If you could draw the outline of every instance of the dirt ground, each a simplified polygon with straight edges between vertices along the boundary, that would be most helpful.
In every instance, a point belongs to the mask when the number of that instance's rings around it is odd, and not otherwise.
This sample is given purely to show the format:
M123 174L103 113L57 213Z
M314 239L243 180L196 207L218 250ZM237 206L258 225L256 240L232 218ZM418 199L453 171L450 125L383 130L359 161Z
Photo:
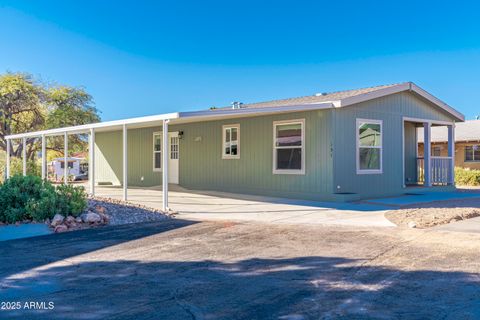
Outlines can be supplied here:
M389 211L385 215L386 218L397 225L406 227L413 223L416 228L426 228L472 218L480 216L480 198L443 201L439 201L402 207L401 209Z
M18 309L14 310L0 310L0 318L13 319L340 319L480 319L480 235L396 228L373 228L213 222L200 223L172 219L167 221L93 229L20 240L4 241L0 247L0 298L4 301L41 301L54 304L54 308L47 310Z

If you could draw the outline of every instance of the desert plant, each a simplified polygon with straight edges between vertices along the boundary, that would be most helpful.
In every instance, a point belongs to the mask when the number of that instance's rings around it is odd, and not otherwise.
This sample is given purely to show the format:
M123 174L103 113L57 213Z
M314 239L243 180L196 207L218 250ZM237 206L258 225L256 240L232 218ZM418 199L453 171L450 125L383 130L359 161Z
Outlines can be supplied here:
M467 168L456 167L455 170L455 181L457 185L472 186L479 186L480 184L480 170L469 169Z
M64 215L69 215L78 216L86 207L86 195L83 187L77 187L70 185L61 185L55 188L51 183L36 176L29 176L15 175L8 179L0 187L0 220L2 222L12 223L24 220L30 220L41 221L52 217L57 213Z
M45 183L38 176L27 176L15 175L7 180L0 188L0 206L2 209L0 215L0 220L11 223L28 218L27 209L28 204L39 200Z
M76 217L84 211L87 205L85 189L81 186L65 185L59 185L56 189L57 196L58 206L61 212L67 212L71 215Z

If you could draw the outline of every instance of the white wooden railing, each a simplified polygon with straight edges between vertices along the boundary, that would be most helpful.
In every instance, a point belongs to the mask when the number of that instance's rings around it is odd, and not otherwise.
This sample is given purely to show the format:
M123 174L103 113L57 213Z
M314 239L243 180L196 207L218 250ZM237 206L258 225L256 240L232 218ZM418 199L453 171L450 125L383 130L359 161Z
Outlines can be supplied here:
M445 157L431 156L431 166L430 174L431 183L437 185L445 185L453 183L452 179L453 175L451 173L452 167L453 169L452 162L453 161L452 157ZM417 158L417 179L419 183L424 183L424 158Z

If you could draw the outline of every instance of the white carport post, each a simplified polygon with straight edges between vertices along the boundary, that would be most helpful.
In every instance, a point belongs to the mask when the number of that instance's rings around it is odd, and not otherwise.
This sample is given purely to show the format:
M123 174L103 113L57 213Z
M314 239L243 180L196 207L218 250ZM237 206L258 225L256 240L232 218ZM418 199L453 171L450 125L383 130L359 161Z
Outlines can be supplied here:
M42 180L45 180L46 178L46 156L47 158L46 151L46 138L44 134L42 134L41 139L41 152L42 156L41 163L41 174Z
M91 195L94 196L95 194L95 141L95 132L93 128L90 129L89 144L89 167L88 171L89 175L89 190Z
M126 124L123 124L123 197L122 197L124 201L127 201L127 197L128 179L128 163L127 136L127 128Z
M424 186L429 187L431 186L431 123L429 122L424 122Z
M23 171L23 176L26 176L27 172L27 167L26 150L26 137L23 137L22 140L23 145L22 152Z
M455 175L454 171L455 167L455 125L454 124L448 126L448 157L450 157L450 166L449 171L448 184L454 185L455 183Z
M6 141L7 144L6 149L6 179L10 178L10 160L11 146L11 142L8 138Z
M68 182L68 136L67 132L64 132L64 184L67 184Z
M162 139L162 197L162 210L167 212L168 208L168 152L169 148L168 139L168 126L169 120L163 120Z

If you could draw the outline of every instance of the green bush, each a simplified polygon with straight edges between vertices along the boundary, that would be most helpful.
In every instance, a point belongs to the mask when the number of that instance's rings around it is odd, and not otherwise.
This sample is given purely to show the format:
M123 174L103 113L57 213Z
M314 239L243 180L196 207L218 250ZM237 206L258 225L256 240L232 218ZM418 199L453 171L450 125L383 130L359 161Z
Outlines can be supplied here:
M455 181L457 185L472 186L479 186L480 184L480 170L476 170L465 168L456 167L455 170Z
M55 188L51 183L36 176L30 176L14 175L0 186L0 221L10 223L25 220L29 220L42 221L48 218L52 219L55 214L69 215L78 216L86 207L86 195L83 187L77 187L70 185L62 185Z
M76 187L72 185L60 185L56 188L57 194L58 206L61 212L69 212L69 214L76 217L82 213L85 209L87 205L85 189L82 186Z

